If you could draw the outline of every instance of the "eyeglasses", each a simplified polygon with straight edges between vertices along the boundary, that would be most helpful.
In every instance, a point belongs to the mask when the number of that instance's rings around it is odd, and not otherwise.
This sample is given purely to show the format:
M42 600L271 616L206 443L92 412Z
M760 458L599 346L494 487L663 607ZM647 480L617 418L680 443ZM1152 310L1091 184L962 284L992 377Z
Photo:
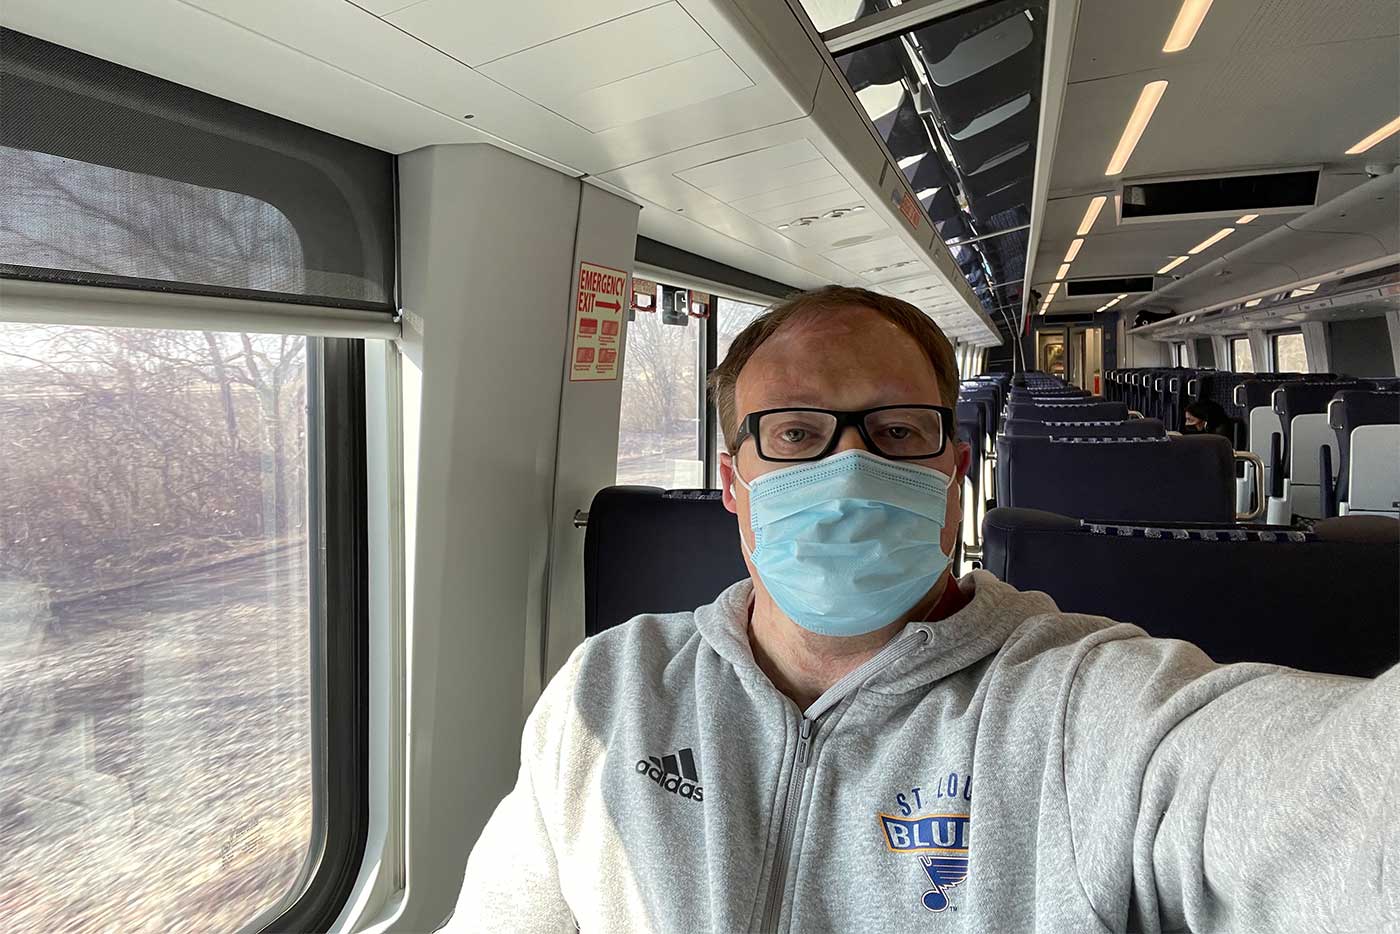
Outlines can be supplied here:
M956 424L953 411L946 407L930 405L894 405L856 411L840 411L811 408L780 408L751 413L741 422L735 441L736 452L746 438L753 437L759 458L766 461L797 462L819 460L832 452L845 428L854 425L870 452L892 460L930 459L942 454Z

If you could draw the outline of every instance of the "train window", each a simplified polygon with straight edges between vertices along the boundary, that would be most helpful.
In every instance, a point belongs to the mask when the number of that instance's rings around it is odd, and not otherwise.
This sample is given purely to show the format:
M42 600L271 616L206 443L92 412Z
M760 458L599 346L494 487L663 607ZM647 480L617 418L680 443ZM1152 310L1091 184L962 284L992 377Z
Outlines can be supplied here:
M1188 357L1186 344L1183 342L1178 342L1173 345L1174 350L1173 353L1175 366L1180 367L1186 367Z
M1276 332L1271 337L1273 360L1273 370L1280 372L1295 372L1304 373L1308 372L1308 362L1304 338L1301 331Z
M716 362L723 362L737 336L757 317L766 310L767 306L719 297L717 302L716 341ZM716 414L711 430L712 443L716 453L727 450L721 425ZM715 474L709 478L709 484L713 487L718 485L718 457L713 458Z
M657 284L655 299L648 308L636 308L627 326L618 446L617 481L618 485L645 485L666 488L698 487L703 485L703 412L701 384L704 320L690 317L687 292Z
M0 324L0 764L0 849L9 858L7 930L234 930L276 913L296 897L314 849L313 815L321 807L314 763L314 592L311 553L316 525L309 495L317 427L308 417L308 340L298 336Z
M1252 352L1248 338L1243 336L1229 338L1232 366L1233 372L1255 372L1255 367Z

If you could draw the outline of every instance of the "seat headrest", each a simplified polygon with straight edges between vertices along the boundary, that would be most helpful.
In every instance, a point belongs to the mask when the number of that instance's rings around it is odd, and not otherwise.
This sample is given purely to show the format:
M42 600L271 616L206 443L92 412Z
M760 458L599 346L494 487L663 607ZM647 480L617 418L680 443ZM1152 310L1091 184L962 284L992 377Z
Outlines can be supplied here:
M989 512L984 523L985 568L1016 588L1047 592L1063 611L1101 615L1138 625L1154 636L1192 641L1218 662L1259 661L1324 672L1373 678L1400 659L1400 634L1393 623L1400 600L1400 522L1380 517L1347 517L1323 521L1311 532L1283 527L1238 527L1232 524L1095 523L1035 510L1001 508Z
M619 486L601 489L590 504L584 550L585 596L585 632L590 636L642 614L687 611L713 601L722 590L748 575L739 546L737 519L724 508L720 490L664 490L648 487Z

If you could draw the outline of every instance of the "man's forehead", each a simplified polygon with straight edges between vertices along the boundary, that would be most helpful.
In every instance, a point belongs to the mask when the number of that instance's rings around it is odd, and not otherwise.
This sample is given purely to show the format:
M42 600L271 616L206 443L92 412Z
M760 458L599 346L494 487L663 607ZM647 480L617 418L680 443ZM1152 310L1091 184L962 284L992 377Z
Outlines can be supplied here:
M787 405L812 405L856 408L893 402L939 402L937 382L927 355L919 343L900 326L871 309L849 306L814 313L786 323L756 350L739 375L737 390L741 409L748 411Z

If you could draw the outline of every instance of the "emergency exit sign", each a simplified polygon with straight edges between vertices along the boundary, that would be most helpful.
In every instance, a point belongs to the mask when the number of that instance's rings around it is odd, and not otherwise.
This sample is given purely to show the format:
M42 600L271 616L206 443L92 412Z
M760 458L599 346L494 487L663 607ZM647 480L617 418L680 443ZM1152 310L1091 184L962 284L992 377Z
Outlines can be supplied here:
M601 381L617 379L620 348L622 315L626 304L628 274L622 270L582 261L580 265L575 295L570 362L570 381Z

